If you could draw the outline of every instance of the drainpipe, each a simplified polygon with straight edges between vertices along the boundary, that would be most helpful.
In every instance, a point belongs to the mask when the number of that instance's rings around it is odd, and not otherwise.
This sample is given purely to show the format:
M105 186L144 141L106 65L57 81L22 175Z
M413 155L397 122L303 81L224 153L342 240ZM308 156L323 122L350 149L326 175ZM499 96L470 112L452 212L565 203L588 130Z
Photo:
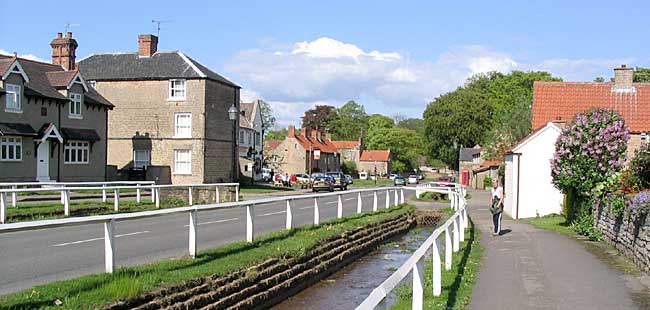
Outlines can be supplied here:
M519 219L518 213L519 209L520 186L520 167L521 157L521 153L515 154L517 157L517 183L516 190L517 188L516 202L516 206L515 219Z
M57 153L57 181L60 182L61 180L61 158L64 151L64 145L61 144L63 143L59 143L59 150ZM58 122L57 126L60 131L61 117L61 105L57 105L58 109ZM48 161L49 159L49 155L51 154L48 154ZM48 168L49 170L49 166L48 164ZM52 151L51 149L50 152Z

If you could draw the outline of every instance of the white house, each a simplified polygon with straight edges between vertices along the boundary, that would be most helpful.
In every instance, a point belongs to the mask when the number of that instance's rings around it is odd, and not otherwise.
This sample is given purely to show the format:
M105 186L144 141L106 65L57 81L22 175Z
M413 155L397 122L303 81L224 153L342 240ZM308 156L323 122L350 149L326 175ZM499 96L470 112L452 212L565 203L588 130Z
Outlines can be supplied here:
M239 133L238 141L241 170L242 175L250 177L252 172L256 181L261 179L261 173L263 146L263 124L260 106L262 100L259 99L249 103L243 102L240 103Z
M537 129L514 146L506 155L504 213L515 219L542 216L554 213L561 213L563 198L562 193L552 185L551 168L551 163L555 150L555 143L564 124L550 122Z

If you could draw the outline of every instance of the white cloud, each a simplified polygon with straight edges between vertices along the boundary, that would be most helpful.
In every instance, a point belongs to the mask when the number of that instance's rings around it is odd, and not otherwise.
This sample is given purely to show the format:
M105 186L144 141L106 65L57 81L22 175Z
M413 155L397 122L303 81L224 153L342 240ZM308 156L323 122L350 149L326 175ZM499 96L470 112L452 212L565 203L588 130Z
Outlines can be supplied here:
M43 59L33 54L18 54L18 57L26 59L31 60L42 62L48 62ZM0 49L0 55L4 55L13 56L13 52L11 52L11 53L3 49Z
M536 64L528 64L516 61L511 55L481 46L473 45L453 47L433 61L423 61L413 60L395 51L366 51L357 45L322 36L314 40L285 45L275 44L271 47L240 51L225 64L228 72L238 76L239 80L249 88L245 93L261 97L271 104L281 126L291 123L298 124L303 112L316 104L340 105L349 100L355 100L364 105L369 113L381 113L389 115L399 113L420 117L427 103L443 93L450 91L463 84L471 75L493 71L508 72L515 70L547 70L566 79L587 80L611 71L611 69L629 61L601 59L583 60L552 59Z

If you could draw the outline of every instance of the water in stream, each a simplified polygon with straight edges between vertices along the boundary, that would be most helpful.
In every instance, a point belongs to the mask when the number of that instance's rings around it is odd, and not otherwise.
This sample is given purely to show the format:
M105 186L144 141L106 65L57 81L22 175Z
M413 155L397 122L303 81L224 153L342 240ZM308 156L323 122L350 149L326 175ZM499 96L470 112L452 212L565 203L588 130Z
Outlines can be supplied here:
M387 243L327 278L297 294L272 308L276 310L302 310L306 309L315 310L335 310L353 309L361 303L370 293L376 287L391 275L402 263L406 261L415 250L432 232L432 227L417 228L402 236ZM388 304L392 304L391 299L395 297L390 295ZM404 281L410 281L409 277Z

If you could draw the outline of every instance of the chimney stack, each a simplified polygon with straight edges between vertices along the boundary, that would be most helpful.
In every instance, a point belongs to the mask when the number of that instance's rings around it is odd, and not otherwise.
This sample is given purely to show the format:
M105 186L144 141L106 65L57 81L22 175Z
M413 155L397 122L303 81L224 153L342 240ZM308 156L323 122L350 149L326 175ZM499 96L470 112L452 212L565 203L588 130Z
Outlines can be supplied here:
M317 137L318 130L317 132L317 130L313 130L310 132L311 138L312 138L316 139Z
M620 68L615 68L614 71L615 75L614 80L614 89L617 90L631 89L633 87L633 83L634 69L632 68L627 68L624 63Z
M76 49L78 45L75 39L72 38L72 32L67 32L65 37L63 37L63 34L59 32L56 38L52 40L50 44L52 48L52 64L62 66L66 70L71 70L75 69Z
M289 125L288 127L288 131L287 136L292 138L295 137L295 126L293 125Z
M158 38L157 36L149 34L142 34L138 36L138 53L139 57L149 57L156 53L157 50Z
M325 140L330 141L332 141L332 137L331 133L326 133L325 138Z

